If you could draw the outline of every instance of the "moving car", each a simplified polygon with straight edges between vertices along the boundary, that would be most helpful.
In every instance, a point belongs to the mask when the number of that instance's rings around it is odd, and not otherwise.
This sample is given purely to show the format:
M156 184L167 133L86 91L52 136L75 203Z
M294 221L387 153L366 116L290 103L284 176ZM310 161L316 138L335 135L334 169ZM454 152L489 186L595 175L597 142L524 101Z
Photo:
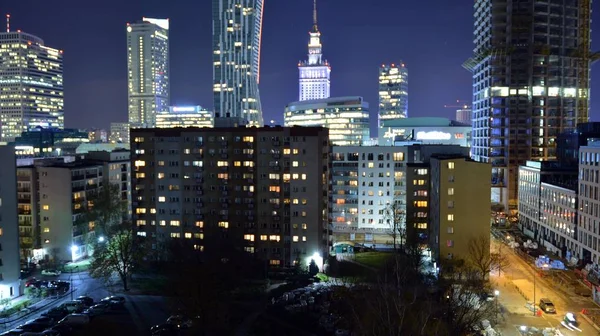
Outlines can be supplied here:
M106 303L113 307L120 307L124 306L125 302L125 298L121 296L108 296L110 297L106 297L99 302L103 303Z
M579 323L576 318L575 314L568 312L565 316L561 324L568 329L572 331L582 331L579 327Z
M96 316L105 313L110 309L110 305L106 303L101 303L92 306L85 310L83 313L91 316Z
M89 324L90 320L89 316L84 314L70 314L58 322L59 325L64 324L71 326L76 326Z
M45 269L47 270L42 270L41 274L47 276L57 276L61 274L61 271L53 269Z
M179 328L187 328L191 327L193 323L191 319L187 318L182 315L172 315L167 319L166 323L169 324L177 326Z
M541 300L540 298L539 306L542 311L548 314L556 314L556 309L554 305L549 298L542 298Z
M91 297L85 296L79 296L79 297L75 299L75 301L79 301L83 303L86 307L90 307L94 305L94 301Z

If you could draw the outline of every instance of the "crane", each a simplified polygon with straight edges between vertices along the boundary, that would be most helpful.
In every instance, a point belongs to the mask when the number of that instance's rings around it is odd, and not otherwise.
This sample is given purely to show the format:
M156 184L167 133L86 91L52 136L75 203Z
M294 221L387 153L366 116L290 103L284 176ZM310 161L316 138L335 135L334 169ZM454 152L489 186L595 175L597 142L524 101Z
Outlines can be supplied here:
M467 109L471 108L470 102L468 103L467 101L463 100L456 100L456 105L444 105L444 108L452 108L463 109Z

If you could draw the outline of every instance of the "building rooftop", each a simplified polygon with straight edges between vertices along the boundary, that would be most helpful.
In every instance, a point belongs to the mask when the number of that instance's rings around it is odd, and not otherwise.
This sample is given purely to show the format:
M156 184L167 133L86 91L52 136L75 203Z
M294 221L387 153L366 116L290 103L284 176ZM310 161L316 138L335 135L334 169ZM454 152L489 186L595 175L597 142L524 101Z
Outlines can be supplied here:
M201 133L213 133L217 135L227 133L254 134L260 132L276 132L289 131L291 135L316 135L324 131L328 133L328 129L320 126L309 127L297 126L285 127L277 125L278 126L248 127L243 126L239 127L223 127L219 128L199 127L188 127L184 128L180 127L172 128L141 128L131 129L131 133L130 137L133 139L135 134L145 134L152 133L156 136L169 137L176 137L186 133L196 132Z
M319 99L299 101L294 102L290 103L286 106L286 109L295 106L301 106L305 107L309 105L326 106L349 105L364 105L368 106L368 103L364 101L363 97L359 96L345 96L343 97L332 97L323 99Z
M402 118L396 119L382 120L382 127L445 127L449 126L458 127L471 127L471 125L458 122L447 118L435 117L413 117L411 118Z

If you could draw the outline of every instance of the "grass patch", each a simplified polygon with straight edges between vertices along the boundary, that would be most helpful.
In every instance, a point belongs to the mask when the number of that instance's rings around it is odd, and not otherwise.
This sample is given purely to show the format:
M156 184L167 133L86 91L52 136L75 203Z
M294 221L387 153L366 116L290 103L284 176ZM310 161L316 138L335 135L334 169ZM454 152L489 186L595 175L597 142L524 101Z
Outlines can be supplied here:
M393 255L391 253L381 252L364 252L360 253L355 253L355 261L364 265L378 269L383 267L388 259Z
M162 278L133 278L130 282L130 286L134 289L138 290L141 294L148 295L164 295L167 285L168 279L160 277Z
M63 272L68 272L66 273L73 272L79 272L86 271L90 268L91 258L90 258L79 261L68 263L64 265L63 270Z
M29 306L31 302L32 301L28 299L24 299L22 300L17 302L13 305L9 307L5 307L0 313L0 317L4 318L8 317L13 314Z
M315 276L320 279L321 282L326 282L330 279L329 278L326 274L322 273L319 273Z

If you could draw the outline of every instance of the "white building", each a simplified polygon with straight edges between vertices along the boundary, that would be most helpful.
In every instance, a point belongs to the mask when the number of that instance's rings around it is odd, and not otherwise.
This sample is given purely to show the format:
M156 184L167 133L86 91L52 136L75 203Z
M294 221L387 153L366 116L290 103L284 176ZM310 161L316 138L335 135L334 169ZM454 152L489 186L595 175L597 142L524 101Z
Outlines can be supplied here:
M54 128L64 128L63 68L63 55L61 50L51 48L44 45L44 41L39 37L19 31L1 31L0 36L0 83L2 87L0 91L0 142L11 142L22 133L38 126Z
M598 223L600 222L600 197L599 193L600 181L600 145L595 144L590 146L582 146L579 150L579 182L578 199L579 203L578 224L578 240L581 244L581 258L596 264L600 264L600 231Z
M330 82L331 66L327 61L322 59L322 47L320 39L321 34L318 28L317 21L317 15L316 0L315 0L313 11L313 27L309 33L310 39L308 46L308 60L298 63L299 75L299 101L319 99L325 99L330 97Z
M397 64L383 65L379 68L379 108L378 119L380 127L385 120L394 120L408 117L408 70L402 61Z
M329 139L333 144L338 146L359 145L369 140L369 104L364 101L362 97L354 96L349 97L339 97L324 99L295 102L288 104L285 109L284 118L285 126L317 126L324 127L329 129Z
M215 118L238 118L247 121L249 126L263 126L263 120L259 89L260 75L260 59L262 26L263 0L213 0L213 78L214 112Z
M169 112L158 113L156 117L156 128L189 127L214 127L214 118L212 112L200 106L171 106Z
M156 113L168 111L169 99L169 19L159 19L143 18L141 23L127 24L127 54L128 76L128 99L129 103L128 112L130 125L137 127L155 127Z
M378 137L380 146L405 145L413 143L430 144L434 144L457 145L470 148L472 127L469 125L456 122L446 118L430 117L415 117L413 118L403 118L382 120Z
M17 210L17 199L16 164L15 151L14 147L8 146L0 146L0 157L4 161L0 166L0 298L7 298L17 296L21 294L19 276L20 278L19 237L19 230Z

